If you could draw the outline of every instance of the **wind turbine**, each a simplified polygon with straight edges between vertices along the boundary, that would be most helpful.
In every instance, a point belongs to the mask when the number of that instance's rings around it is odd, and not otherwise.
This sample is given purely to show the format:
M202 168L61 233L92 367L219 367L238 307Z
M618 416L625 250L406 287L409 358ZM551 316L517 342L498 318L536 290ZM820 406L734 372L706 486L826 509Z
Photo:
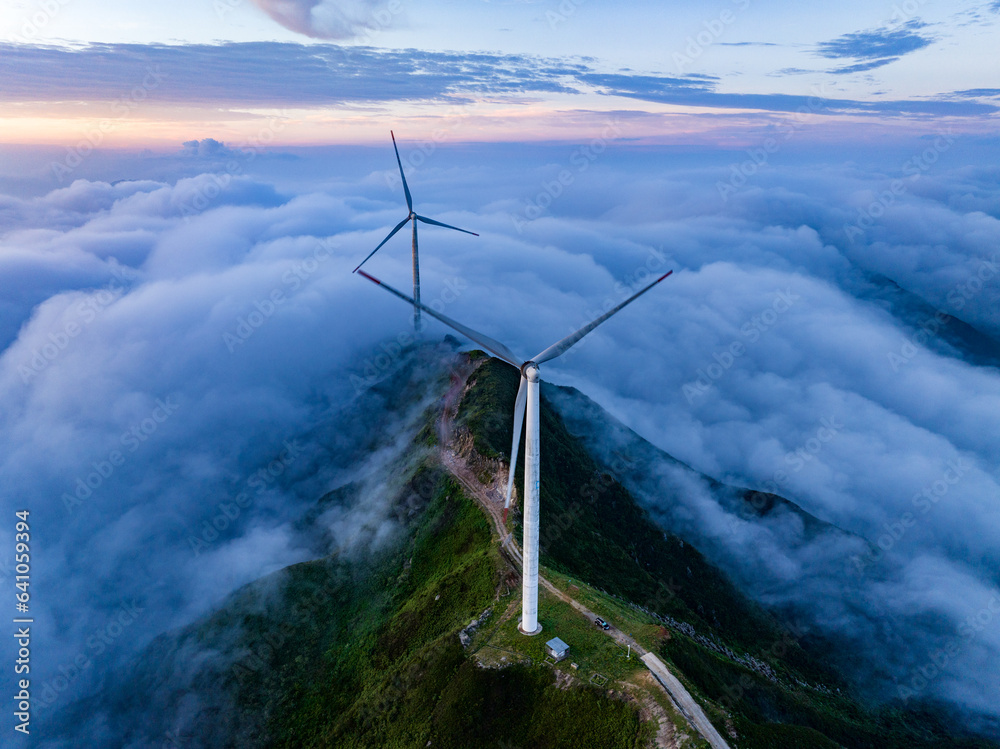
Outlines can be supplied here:
M510 503L522 425L527 415L524 483L523 534L522 615L519 630L525 635L535 635L542 631L537 620L540 461L539 418L539 365L563 354L591 331L673 273L668 272L590 323L545 349L531 359L522 362L503 344L485 335L473 330L422 304L365 272L359 271L364 277L444 323L520 370L521 376L514 408L513 436L509 474L504 513L505 522Z
M418 332L421 327L420 311L422 307L420 300L419 268L418 253L417 222L443 227L478 236L477 233L462 229L416 214L413 209L412 198L405 177L394 137L394 133L390 131L399 168L406 202L408 210L408 216L398 223L382 241L353 271L356 272L393 236L408 222L412 221L412 259L413 279L414 327Z

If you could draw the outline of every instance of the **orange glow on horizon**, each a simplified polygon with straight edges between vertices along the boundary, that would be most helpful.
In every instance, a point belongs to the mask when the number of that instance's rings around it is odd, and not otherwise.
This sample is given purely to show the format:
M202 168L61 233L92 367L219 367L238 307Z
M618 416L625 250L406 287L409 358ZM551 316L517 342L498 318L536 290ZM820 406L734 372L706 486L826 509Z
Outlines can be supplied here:
M16 117L8 109L0 120L0 145L53 146L80 149L175 149L184 141L213 138L235 148L382 144L389 129L404 130L406 141L427 143L554 142L627 141L638 144L711 145L726 147L748 147L759 143L769 130L793 127L795 139L861 139L880 136L886 128L919 134L945 125L916 119L817 114L802 122L795 113L708 109L654 104L640 110L629 107L609 108L552 107L552 102L488 101L452 106L414 104L401 111L389 111L383 107L284 110L278 109L233 111L177 106L145 110L142 117L112 118L96 107L56 106L51 113L42 108L26 108ZM960 130L976 131L976 123L959 121L946 123ZM600 105L618 104L622 101L602 99Z

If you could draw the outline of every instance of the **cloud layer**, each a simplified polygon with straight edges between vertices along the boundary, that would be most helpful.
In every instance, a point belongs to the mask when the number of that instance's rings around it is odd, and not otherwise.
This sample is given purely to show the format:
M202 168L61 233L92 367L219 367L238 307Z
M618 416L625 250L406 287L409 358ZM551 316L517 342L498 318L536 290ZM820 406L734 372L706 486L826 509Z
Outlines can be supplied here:
M928 25L914 18L895 29L881 28L869 31L850 33L820 44L818 48L818 54L823 57L833 59L856 59L859 63L834 70L835 73L857 72L882 66L898 60L902 56L924 48L933 43L933 39L917 32Z
M906 144L869 167L787 152L752 170L753 152L726 163L710 152L682 159L673 150L442 148L424 154L403 139L400 146L417 210L481 233L480 239L429 227L421 236L423 299L527 356L570 332L662 268L677 270L662 286L544 370L546 379L576 386L659 447L714 477L787 495L815 515L871 541L882 553L859 561L829 551L806 566L763 564L754 595L773 603L853 599L852 615L816 622L828 632L875 644L874 631L901 620L907 623L878 667L882 684L908 684L946 638L957 638L962 652L920 692L995 715L1000 667L1000 619L964 637L961 623L989 612L1000 578L995 552L1000 544L1000 374L988 361L1000 334L1000 174L987 147L928 141ZM292 529L298 512L326 490L357 477L356 460L374 450L370 471L392 458L398 423L366 428L354 409L369 377L391 369L395 342L410 326L407 307L349 272L399 217L402 199L389 146L362 164L317 152L304 175L297 161L256 160L230 176L199 142L172 176L129 182L91 178L34 198L11 195L0 198L6 229L0 240L0 281L7 290L0 371L0 478L5 506L30 507L35 524L38 632L49 646L37 663L39 683L52 683L119 609L134 598L148 612L94 660L109 665L165 629L189 621L247 580L318 552ZM399 236L371 260L369 271L403 288L409 277L408 243ZM704 526L736 580L742 536ZM215 539L202 534L241 493L253 498ZM88 691L86 673L60 694L60 701ZM818 439L825 420L839 425L833 439ZM357 520L377 537L378 515ZM961 145L963 163L948 164Z
M291 30L313 38L328 39L347 39L355 37L371 29L384 28L390 25L399 10L398 2L383 2L379 0L252 0L255 4L281 25Z
M545 58L531 55L390 50L322 44L257 42L208 45L92 44L77 49L0 44L0 75L4 80L0 101L11 103L114 102L111 113L124 115L148 99L150 104L255 107L305 107L368 101L448 101L459 103L477 98L518 94L581 94L594 90L607 95L659 103L723 109L832 114L976 116L997 112L995 104L950 98L857 100L836 98L823 92L813 95L720 92L717 78L697 74L674 76L602 71L595 60ZM829 43L837 57L855 50L866 66L877 50L842 41Z

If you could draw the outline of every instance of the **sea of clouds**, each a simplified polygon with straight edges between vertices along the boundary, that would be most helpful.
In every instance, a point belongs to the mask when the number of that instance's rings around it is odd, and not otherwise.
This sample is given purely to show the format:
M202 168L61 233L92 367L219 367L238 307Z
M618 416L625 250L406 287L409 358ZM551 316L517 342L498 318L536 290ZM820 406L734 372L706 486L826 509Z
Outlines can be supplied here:
M1000 223L1000 170L989 145L940 135L858 155L844 149L705 151L611 146L602 138L576 146L400 144L417 212L480 233L479 238L421 225L423 301L505 343L526 358L625 298L631 289L673 268L675 275L542 371L547 380L576 386L655 445L708 475L788 496L813 515L869 540L880 553L830 563L829 580L880 578L853 598L852 615L827 622L830 635L847 630L862 639L901 612L921 636L896 633L897 656L873 666L889 684L996 716L1000 675L1000 370ZM0 486L4 509L30 509L32 541L33 684L50 687L51 711L94 689L102 675L162 632L195 620L243 583L317 553L292 531L293 522L320 494L357 476L372 430L350 405L400 361L395 345L410 332L411 310L350 271L406 213L391 148L237 151L204 141L170 154L93 154L60 183L50 167L65 155L39 150L0 176ZM775 577L752 592L764 600L823 603L815 567L760 565ZM410 286L409 232L400 232L365 268L404 291ZM378 513L357 507L357 521L343 518L341 545L377 543ZM13 546L12 512L0 529L0 545ZM718 555L739 581L739 554ZM449 332L430 320L428 339ZM12 564L0 576L12 585Z

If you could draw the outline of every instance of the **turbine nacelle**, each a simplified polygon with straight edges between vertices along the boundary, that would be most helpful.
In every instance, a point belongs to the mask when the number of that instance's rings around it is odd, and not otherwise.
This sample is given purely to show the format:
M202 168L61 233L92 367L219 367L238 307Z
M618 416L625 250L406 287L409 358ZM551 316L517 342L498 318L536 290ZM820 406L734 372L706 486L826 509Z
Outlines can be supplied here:
M443 223L417 214L413 207L412 197L408 187L393 133L391 132L395 154L402 182L408 213L405 219L399 222L365 259L354 269L355 273L384 245L399 231L408 223L412 221L412 257L413 279L414 318L414 326L418 333L421 329L420 310L420 293L417 224L419 222L451 229L476 236L476 233Z

